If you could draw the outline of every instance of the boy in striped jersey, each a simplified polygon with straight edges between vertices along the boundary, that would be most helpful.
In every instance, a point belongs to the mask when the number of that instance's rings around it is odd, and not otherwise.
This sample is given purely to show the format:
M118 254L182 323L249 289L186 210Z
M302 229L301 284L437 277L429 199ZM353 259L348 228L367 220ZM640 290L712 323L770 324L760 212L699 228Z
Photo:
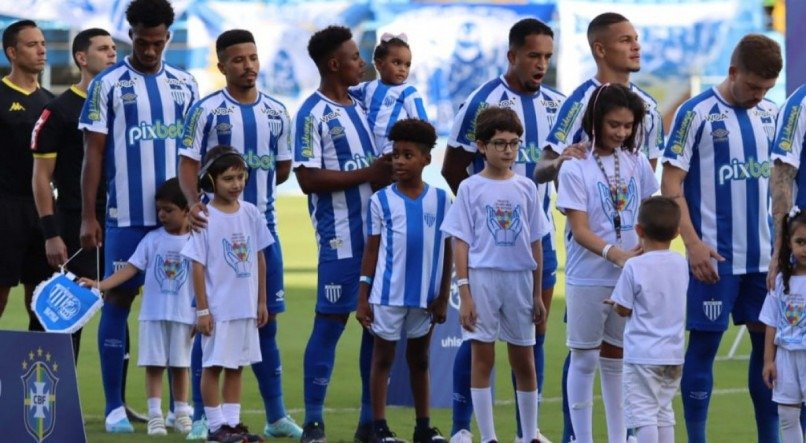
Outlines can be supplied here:
M372 189L388 185L391 180L391 163L388 157L379 157L363 109L348 95L348 87L357 85L361 80L365 66L349 29L341 26L331 26L314 34L308 43L308 52L318 68L321 78L320 88L304 101L293 121L294 159L293 167L301 189L308 195L309 209L318 244L318 279L316 312L313 328L304 356L304 385L305 419L301 441L307 443L326 442L323 418L324 401L334 364L336 346L351 312L356 308L361 258L365 241L364 220ZM369 394L369 376L373 338L365 328L362 338L360 364L362 383L361 415L355 439L366 443L371 433L372 418Z
M557 112L565 98L562 94L550 88L542 83L553 52L553 30L541 22L532 18L521 20L513 25L509 34L508 70L505 74L482 85L469 96L456 116L446 152L442 173L455 194L458 190L459 184L471 174L476 174L484 168L484 159L478 152L474 132L478 113L491 105L515 110L524 128L523 143L519 148L512 169L515 173L528 178L532 178L540 153L540 147L544 146ZM473 409L470 399L470 342L464 341L458 350L454 361L453 374L454 383L452 441L456 443L468 443L472 436L469 430ZM552 228L542 241L544 265L542 269L542 301L549 311L556 277L557 266L554 233ZM536 325L536 342L533 349L539 390L542 392L544 360L543 344L545 339L547 321ZM553 184L538 184L540 203L551 225L553 220L550 208L550 197L553 192ZM539 433L538 440L549 441ZM519 421L517 435L522 435Z
M683 210L680 231L686 247L692 276L688 290L687 327L690 331L681 387L688 439L692 443L705 442L707 412L713 384L713 362L722 336L728 325L728 313L733 316L734 323L747 325L752 344L748 375L749 392L754 404L759 442L774 442L778 440L778 422L777 409L762 378L764 338L764 326L758 318L766 293L766 279L771 253L770 227L766 208L770 168L769 153L774 135L777 107L763 96L774 86L782 65L781 51L777 43L763 35L751 34L744 37L734 49L727 77L719 84L684 102L677 111L663 157L662 194L676 200Z
M422 170L431 160L430 152L436 141L436 132L429 123L416 119L398 120L389 133L389 139L393 142L392 163L397 182L372 195L367 218L368 237L362 262L356 318L366 329L371 329L375 337L370 382L374 423L372 442L393 443L397 441L387 425L385 415L389 374L394 361L396 344L404 330L407 338L407 357L416 417L413 443L434 443L446 441L435 427L430 427L429 410L429 345L434 323L445 323L450 285L451 263L450 240L439 230L451 200L445 191L430 186L422 181Z
M168 0L132 0L126 11L126 18L131 27L132 54L95 77L89 88L79 121L79 129L84 130L85 146L82 173L82 213L81 240L83 248L95 248L103 244L105 251L105 276L109 276L130 257L142 238L158 224L156 209L153 203L156 190L162 183L176 175L177 146L182 136L184 116L194 101L198 99L198 89L194 78L186 72L163 62L162 55L170 36L169 27L174 21L174 12ZM126 417L121 396L122 372L127 319L132 301L143 281L141 275L106 293L98 334L98 342L106 403L106 431L111 432L134 432ZM98 222L95 211L98 185L102 175L104 161L108 192L105 233Z
M199 199L197 177L201 160L208 150L218 145L229 145L241 154L251 171L241 198L255 205L265 217L270 232L275 241L265 249L268 323L259 329L260 346L263 361L252 365L264 405L266 420L264 435L271 437L284 437L299 438L303 430L286 414L281 381L282 367L276 339L277 329L276 315L285 311L282 253L276 228L276 213L274 205L277 185L287 181L291 168L290 119L284 105L257 89L256 81L260 66L254 38L250 31L236 29L226 31L217 38L216 45L219 69L226 78L226 87L202 99L192 107L186 120L183 143L180 149L179 174L185 195L195 203L191 209L191 221L198 230L206 225L206 207ZM201 373L201 344L198 335L194 344L192 385L196 404L193 436L204 436L199 386Z

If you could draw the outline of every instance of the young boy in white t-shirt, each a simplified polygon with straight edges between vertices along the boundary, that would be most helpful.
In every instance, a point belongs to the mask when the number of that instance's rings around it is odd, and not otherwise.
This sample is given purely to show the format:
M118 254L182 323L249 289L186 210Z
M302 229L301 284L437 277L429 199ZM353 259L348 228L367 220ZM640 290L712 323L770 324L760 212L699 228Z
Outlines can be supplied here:
M152 230L142 239L124 267L99 283L83 277L80 281L87 286L95 286L104 291L118 286L141 272L145 273L143 294L139 317L138 366L146 367L146 384L149 421L147 429L148 435L166 435L167 431L161 408L162 386L162 376L165 369L170 368L174 402L175 419L174 428L179 432L186 434L191 430L190 408L188 404L188 370L190 363L191 340L195 317L192 306L193 292L190 279L190 262L180 253L189 240L188 205L175 177L160 186L156 193L156 203L158 215L162 227Z
M453 237L453 254L460 299L460 318L464 340L471 340L471 396L482 443L497 442L493 421L493 405L490 384L490 374L494 364L494 342L499 339L508 343L509 360L516 379L516 394L525 442L536 441L538 396L532 347L535 342L535 325L545 320L545 309L541 297L542 237L547 234L550 227L539 202L535 183L527 178L514 174L510 168L518 155L523 127L517 114L509 108L489 107L480 112L476 120L475 140L479 151L485 156L486 164L482 171L464 180L459 187L457 197L443 223L442 230Z
M669 249L672 240L678 235L681 212L679 207L671 198L656 196L647 199L640 206L636 227L643 253L627 260L608 304L612 304L619 315L627 317L623 340L624 350L623 391L625 417L628 427L635 430L638 442L673 443L675 421L672 400L680 385L684 358L686 301L689 274L687 261L683 256Z
M240 154L229 146L217 146L206 153L199 175L199 185L205 192L214 194L208 206L208 224L206 229L193 233L182 253L192 261L192 273L196 296L197 331L202 334L202 374L201 389L205 412L208 422L208 441L219 442L262 441L261 437L250 433L240 421L241 367L262 361L257 330L268 321L265 280L266 262L262 251L274 241L268 230L264 216L253 204L239 200L244 188L248 173L248 166ZM219 379L223 371L223 383L219 392Z

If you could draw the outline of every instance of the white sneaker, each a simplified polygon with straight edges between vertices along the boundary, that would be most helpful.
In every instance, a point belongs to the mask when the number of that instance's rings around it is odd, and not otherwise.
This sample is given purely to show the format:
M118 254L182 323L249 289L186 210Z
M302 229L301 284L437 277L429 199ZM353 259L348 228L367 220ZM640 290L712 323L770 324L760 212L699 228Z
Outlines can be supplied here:
M552 443L549 439L542 434L538 429L536 438L539 443Z
M469 431L465 429L461 429L450 438L450 443L473 443L473 434Z
M179 433L183 434L187 434L191 432L193 424L192 418L188 415L179 415L175 417L173 425L174 429Z
M165 422L162 416L155 416L148 419L147 430L148 435L167 435L167 431L165 426Z
M175 413L169 410L165 418L165 422L166 428L169 427L174 427L175 422L176 418Z
M629 443L637 443L637 437L634 435L630 435L629 437L628 435L626 442Z

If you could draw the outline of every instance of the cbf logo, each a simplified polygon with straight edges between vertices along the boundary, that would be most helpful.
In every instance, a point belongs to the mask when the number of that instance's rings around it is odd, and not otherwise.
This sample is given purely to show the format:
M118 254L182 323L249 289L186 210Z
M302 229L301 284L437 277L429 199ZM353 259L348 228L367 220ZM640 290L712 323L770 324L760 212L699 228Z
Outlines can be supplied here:
M35 351L30 351L27 358L22 361L23 374L21 378L24 394L23 413L25 428L35 442L42 442L53 433L56 419L56 390L59 379L54 375L58 370L58 363L52 360L52 355L40 347Z
M713 322L717 320L720 316L722 312L722 301L713 300L703 301L703 311L705 315L709 320Z

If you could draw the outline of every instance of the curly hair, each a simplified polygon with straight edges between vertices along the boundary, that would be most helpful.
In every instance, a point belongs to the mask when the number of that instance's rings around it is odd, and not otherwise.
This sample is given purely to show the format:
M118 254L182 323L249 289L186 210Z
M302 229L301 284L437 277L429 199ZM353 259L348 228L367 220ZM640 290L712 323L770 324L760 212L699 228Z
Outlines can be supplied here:
M341 26L331 25L313 34L309 41L307 48L309 55L321 72L325 63L338 49L342 44L352 38L352 33L349 28Z
M126 18L131 27L142 25L147 28L152 28L164 24L167 29L174 23L175 14L172 6L168 0L133 0L126 9Z
M429 122L413 118L399 120L390 130L388 137L392 142L402 141L411 142L417 145L424 153L428 153L435 145L437 139L437 135L435 129Z

